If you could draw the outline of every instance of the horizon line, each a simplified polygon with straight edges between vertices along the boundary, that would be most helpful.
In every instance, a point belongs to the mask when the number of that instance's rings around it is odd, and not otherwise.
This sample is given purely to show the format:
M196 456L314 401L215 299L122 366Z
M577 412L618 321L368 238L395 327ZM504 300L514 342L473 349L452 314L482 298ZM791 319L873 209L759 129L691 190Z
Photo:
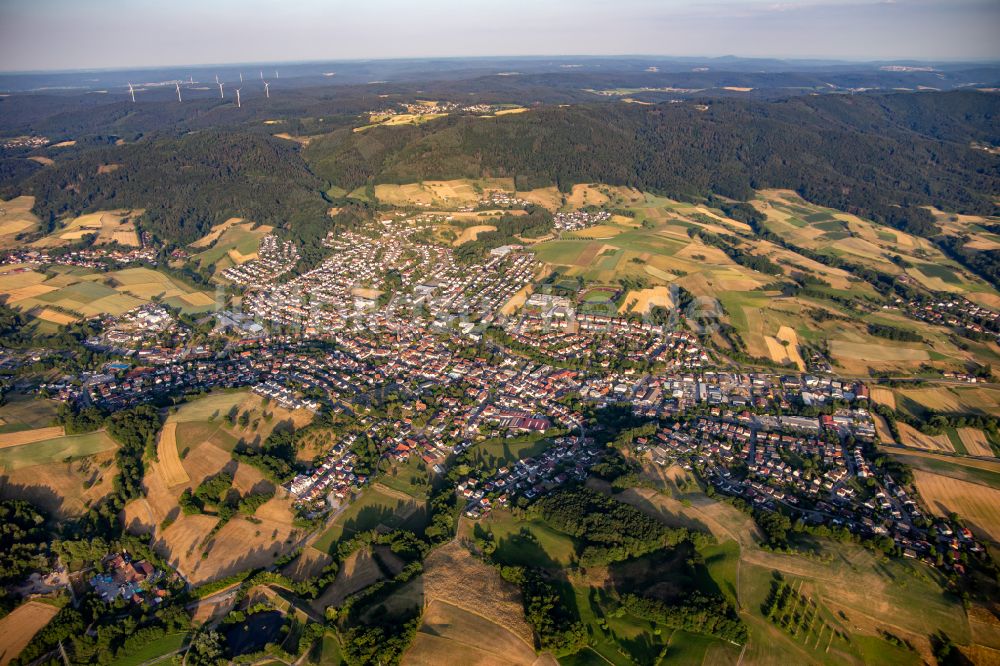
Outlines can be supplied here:
M628 53L616 54L570 54L540 53L515 55L434 55L399 57L364 57L270 61L257 61L190 63L180 63L129 67L103 66L76 68L58 68L23 70L6 70L0 67L0 76L22 76L46 74L66 74L96 72L124 72L187 68L201 69L215 67L304 65L330 63L401 62L409 61L522 59L527 60L547 58L566 59L580 58L587 59L615 59L648 58L668 60L721 60L725 59L749 61L768 60L790 63L838 63L858 65L895 64L901 63L938 64L1000 65L1000 59L936 58L898 56L891 58L864 58L809 56L743 56L731 54L715 55L691 55Z

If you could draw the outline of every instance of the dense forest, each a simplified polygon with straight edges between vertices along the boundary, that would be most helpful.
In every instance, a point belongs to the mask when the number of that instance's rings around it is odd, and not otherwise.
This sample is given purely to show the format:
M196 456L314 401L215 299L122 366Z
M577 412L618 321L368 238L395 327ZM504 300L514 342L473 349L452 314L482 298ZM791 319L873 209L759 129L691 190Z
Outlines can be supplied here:
M213 225L235 216L278 227L324 217L327 210L320 192L322 184L311 173L292 144L278 139L253 133L209 131L178 137L159 137L121 146L100 146L77 153L33 174L16 184L8 184L0 194L4 199L16 194L30 194L36 197L35 211L50 227L58 217L71 213L116 208L145 209L142 226L164 240L187 243L203 235ZM99 168L106 165L119 165L112 170Z
M650 107L607 104L541 108L532 113L489 119L454 117L416 127L375 129L364 133L336 132L306 148L305 156L319 175L349 190L371 181L404 183L425 179L494 176L515 177L519 190L555 184L564 190L581 181L628 185L682 199L706 196L713 192L735 199L747 200L755 189L771 187L792 188L811 201L903 226L898 208L934 204L945 209L978 213L994 213L993 197L1000 193L997 159L968 146L973 137L998 137L995 96L971 92L934 95L838 96L804 97L766 103L715 99L703 111L693 104L663 104Z

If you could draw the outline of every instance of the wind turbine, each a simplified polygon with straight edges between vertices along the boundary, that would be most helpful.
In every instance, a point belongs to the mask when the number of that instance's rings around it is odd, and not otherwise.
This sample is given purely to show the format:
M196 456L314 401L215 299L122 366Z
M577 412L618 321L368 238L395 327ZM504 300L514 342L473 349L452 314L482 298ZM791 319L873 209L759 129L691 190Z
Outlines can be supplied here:
M241 109L240 94L240 90L242 89L237 88L236 90L235 88L237 107Z
M193 76L189 75L189 84L193 85L194 81L193 80Z
M260 78L263 82L264 78L263 80L263 74L261 69L260 74Z
M179 103L180 102L182 102L181 93L181 91L178 83L175 82L176 91L177 93Z
M240 82L243 83L243 75L241 71L239 75L240 77Z
M218 82L218 86L220 91L220 98L224 100L224 95L223 88L224 84L220 82Z
M278 77L279 79L278 70L275 70L275 76L276 80Z
M133 85L129 82L128 85L131 98L132 102L135 103L135 98Z
M265 81L264 84L266 98L269 99L269 83Z

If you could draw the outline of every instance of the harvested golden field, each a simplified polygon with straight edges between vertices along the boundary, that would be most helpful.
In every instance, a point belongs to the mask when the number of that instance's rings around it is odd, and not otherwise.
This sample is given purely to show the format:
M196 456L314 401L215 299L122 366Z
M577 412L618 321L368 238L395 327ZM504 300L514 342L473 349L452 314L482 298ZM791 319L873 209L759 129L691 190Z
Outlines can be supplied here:
M576 209L581 209L589 205L602 206L611 202L611 198L608 196L607 187L595 184L577 184L573 185L571 193L566 198L567 204Z
M303 548L302 553L282 569L282 573L292 579L298 581L303 581L317 577L325 567L332 563L333 559L329 555L311 547Z
M87 508L110 493L113 488L113 479L117 472L117 466L114 462L114 451L110 450L69 462L58 461L17 468L0 473L0 497L12 499L23 499L31 502L59 520L76 518L83 514Z
M177 423L167 423L162 427L157 447L158 469L167 487L188 483L190 479L181 462L178 451L176 437Z
M424 611L423 621L409 649L404 653L401 663L405 666L436 666L440 664L455 664L485 666L532 666L538 658L530 644L508 630L472 612L439 600L432 600Z
M895 394L892 389L883 387L873 386L870 390L870 398L874 403L884 405L896 410L896 401Z
M629 291L622 305L619 309L619 313L628 311L645 314L651 311L653 307L658 306L668 308L672 307L672 300L668 286L658 286L650 288Z
M477 240L479 234L488 231L495 231L496 227L492 225L477 225L463 229L461 235L453 242L453 246L459 246L467 242L471 242Z
M253 523L240 516L234 517L209 541L204 540L218 520L212 515L183 515L176 501L186 487L195 487L207 478L225 470L234 476L233 485L242 495L274 489L256 468L233 461L229 453L208 442L192 444L188 453L180 462L190 482L168 488L163 469L164 459L152 462L147 468L143 483L146 497L132 502L125 508L125 524L132 533L149 533L153 535L152 546L191 582L197 584L223 577L244 569L267 566L277 557L294 548L294 517L287 494L279 489L277 495L259 508L253 516L260 523ZM166 518L175 520L164 529L160 528ZM173 416L181 416L183 409ZM195 402L191 407L202 407Z
M910 457L942 462L962 468L969 468L986 470L1000 475L1000 460L985 460L967 457L915 450L891 446L885 446L881 447L885 452L906 457ZM907 462L912 466L916 466L913 462Z
M9 433L0 434L0 449L15 446L37 442L64 436L64 428L61 426L51 426L53 427L40 428Z
M958 428L957 431L962 442L969 454L973 456L990 457L994 455L987 436L985 432L981 430L973 428Z
M500 626L530 645L533 639L532 630L525 620L519 589L503 580L495 570L472 556L465 547L455 541L433 551L425 561L424 590L427 602L442 601L482 617L489 622Z
M528 284L518 291L501 309L501 314L508 316L512 314L519 308L523 306L533 290L531 284Z
M577 230L565 232L562 237L572 239L588 239L599 240L612 238L626 231L623 227L607 224L599 224L592 226Z
M526 107L517 107L515 108L507 108L496 111L494 115L499 116L515 114L524 113L530 110Z
M565 201L565 196L554 186L551 187L541 188L523 192L517 192L518 199L520 198L552 211L556 211L564 205Z
M897 422L901 440L900 444L904 446L930 451L937 451L954 452L954 448L948 435L944 434L933 436L924 434L905 423L901 422Z
M875 425L876 431L879 441L885 444L895 444L894 439L890 431L885 418L873 412L871 414Z
M799 345L796 331L792 328L788 326L780 326L776 337L780 342L787 343L786 348L788 358L798 366L799 371L804 372L806 368L805 363L800 354L799 349Z
M1000 650L978 644L974 644L969 646L960 646L959 649L969 662L978 666L1000 666Z
M830 340L832 355L843 361L859 361L865 363L894 362L910 362L925 361L929 359L929 355L925 349L899 347L885 344L854 342L842 340Z
M916 469L914 473L916 486L923 500L935 515L946 517L949 513L954 512L964 519L969 528L978 536L1000 544L1000 490L967 481L952 478Z
M38 226L38 218L31 212L36 199L32 196L20 196L7 201L0 199L0 247L11 247L16 241L16 235L33 230Z
M291 141L303 146L308 146L312 142L312 138L307 136L295 136L285 132L273 134L274 137L286 140Z
M38 310L32 310L31 313L36 318L62 326L70 324L79 321L80 317L55 310L51 308L45 308Z
M210 232L203 237L190 244L190 247L197 248L208 248L228 229L233 226L245 221L241 218L232 217L220 224L215 225L211 228Z
M36 633L48 624L51 619L55 616L59 609L52 605L34 601L28 601L0 620L0 666L5 666L20 654Z
M35 242L33 246L44 248L55 247L79 240L88 235L95 235L97 244L116 242L125 245L136 247L140 245L132 218L141 214L141 210L113 210L85 214L68 221L51 234Z
M703 265L729 266L733 265L733 261L719 248L713 246L707 245L699 239L695 239L673 255L674 259L682 259L699 263Z
M906 398L929 410L954 413L980 413L989 415L1000 413L1000 391L994 388L978 386L937 386L914 389L896 389L897 395L902 398Z
M243 254L234 248L228 250L227 255L237 266L259 258L258 252Z
M969 300L986 307L994 309L1000 309L1000 295L988 292L971 292L965 295Z
M315 611L322 615L328 606L338 606L349 596L369 586L385 577L369 548L362 548L350 555L343 563L332 585L327 588L324 593L310 604Z
M794 329L787 326L780 326L776 336L764 336L764 341L767 347L768 354L773 361L780 364L794 363L800 371L805 372L805 364L799 352L797 335Z
M38 297L55 290L56 287L43 284L33 284L30 285L5 291L6 297L5 304L10 305L14 305L21 301Z
M194 292L180 295L179 298L193 307L200 307L212 305L215 301L213 296L206 292Z
M444 181L425 181L400 185L390 184L380 184L375 186L375 196L378 201L398 206L418 206L426 208L439 208L449 210L466 206L474 206L483 196L484 192L491 190L513 191L513 178L508 178L470 180L462 179Z
M962 406L959 401L958 396L945 387L933 387L931 388L905 389L897 389L898 394L910 399L931 410L947 412L956 412L962 410Z

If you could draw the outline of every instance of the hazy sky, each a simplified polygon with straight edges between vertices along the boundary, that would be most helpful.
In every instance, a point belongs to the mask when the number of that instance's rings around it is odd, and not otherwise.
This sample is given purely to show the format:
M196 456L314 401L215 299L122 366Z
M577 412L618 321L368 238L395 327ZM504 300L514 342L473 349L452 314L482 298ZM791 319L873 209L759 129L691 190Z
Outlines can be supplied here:
M242 62L471 55L584 55L623 54L711 56L719 55L869 59L1000 59L1000 0L583 0L351 0L0 0L0 70L68 69Z

